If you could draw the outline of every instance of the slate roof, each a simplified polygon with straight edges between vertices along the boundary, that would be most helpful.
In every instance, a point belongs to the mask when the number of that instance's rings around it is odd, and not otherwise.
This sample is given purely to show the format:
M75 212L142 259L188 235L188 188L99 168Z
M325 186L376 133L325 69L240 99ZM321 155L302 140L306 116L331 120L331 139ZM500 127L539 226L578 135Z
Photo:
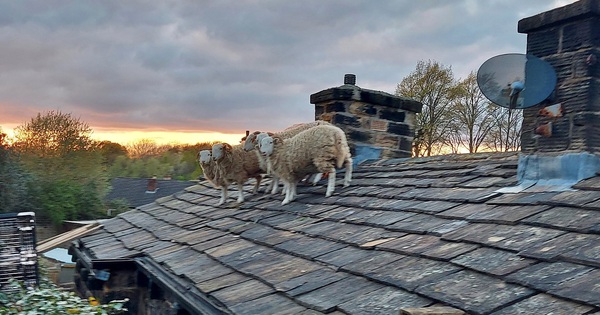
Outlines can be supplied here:
M152 192L147 192L148 184L148 179L144 178L127 178L119 177L110 180L111 189L107 195L105 200L110 200L123 199L127 201L130 207L136 207L148 204L159 198L172 195L188 187L197 184L193 181L185 181L161 179L156 179L158 189Z
M516 153L463 155L367 162L356 168L351 186L347 188L338 187L332 197L324 198L325 185L299 187L299 199L286 206L280 206L281 197L260 194L248 197L243 205L235 207L233 198L225 207L215 207L220 193L204 182L109 220L99 232L81 239L80 249L100 259L142 257L154 263L182 284L211 298L227 314L397 314L400 308L442 304L461 309L471 314L600 314L600 176L579 182L573 191L557 192L525 192L506 194L496 192L497 188L515 186L518 157ZM251 182L244 187L248 196L251 190Z

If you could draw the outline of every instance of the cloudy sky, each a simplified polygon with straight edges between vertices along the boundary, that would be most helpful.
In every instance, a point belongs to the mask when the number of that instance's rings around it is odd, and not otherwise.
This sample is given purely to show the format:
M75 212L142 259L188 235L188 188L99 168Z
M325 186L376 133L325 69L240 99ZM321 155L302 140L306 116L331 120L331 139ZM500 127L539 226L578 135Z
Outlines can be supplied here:
M333 0L279 1L271 0L117 1L0 0L0 126L5 132L28 121L37 114L55 110L71 114L89 124L95 133L108 138L129 132L145 138L156 136L158 141L190 142L185 138L176 139L182 133L193 135L210 132L233 135L236 139L246 130L280 130L292 124L314 119L314 108L309 101L310 94L342 84L344 73L356 73L358 86L393 93L397 84L414 69L419 60L432 60L451 67L456 78L463 78L489 58L501 53L526 52L526 35L517 33L517 23L520 19L573 2L568 0L400 0L378 1Z

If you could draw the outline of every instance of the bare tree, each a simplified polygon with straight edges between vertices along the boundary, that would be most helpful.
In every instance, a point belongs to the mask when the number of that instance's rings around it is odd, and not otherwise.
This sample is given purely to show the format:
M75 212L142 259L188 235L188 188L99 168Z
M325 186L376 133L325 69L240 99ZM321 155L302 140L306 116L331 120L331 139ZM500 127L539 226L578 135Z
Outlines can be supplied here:
M449 113L450 105L455 97L456 87L456 83L451 68L430 60L426 62L420 61L416 64L416 69L401 81L397 86L396 91L396 95L412 98L422 103L423 107L422 113L417 114L415 124L416 134L413 143L413 154L416 156L429 156L440 152L447 141L446 137L449 133L451 127L451 121L449 118Z
M515 151L520 149L521 141L521 129L523 117L523 113L522 110L509 109L504 107L496 106L490 107L491 117L493 117L492 128L484 144L488 150L499 152Z
M457 90L457 94L451 107L452 123L453 127L448 138L448 146L455 151L460 151L460 148L464 148L470 153L477 153L493 127L494 120L489 109L490 104L482 93L477 84L477 77L475 73L471 72L468 77L458 83Z
M127 151L131 158L143 158L161 155L159 154L163 152L160 147L154 140L150 139L142 139L132 143L129 143L126 147Z

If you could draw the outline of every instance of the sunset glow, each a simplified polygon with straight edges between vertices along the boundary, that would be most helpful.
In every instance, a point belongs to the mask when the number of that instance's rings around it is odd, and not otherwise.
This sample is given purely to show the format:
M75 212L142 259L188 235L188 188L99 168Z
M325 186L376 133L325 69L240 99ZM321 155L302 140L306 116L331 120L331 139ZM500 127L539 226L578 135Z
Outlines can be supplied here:
M146 130L147 131L131 130L95 129L91 127L93 131L91 136L94 140L101 141L110 141L123 145L127 145L145 139L149 139L160 145L165 144L193 144L205 142L225 142L231 144L238 144L240 140L245 134L229 134L217 132L194 132L172 131ZM0 125L2 132L6 133L10 139L14 137L14 129L17 125Z

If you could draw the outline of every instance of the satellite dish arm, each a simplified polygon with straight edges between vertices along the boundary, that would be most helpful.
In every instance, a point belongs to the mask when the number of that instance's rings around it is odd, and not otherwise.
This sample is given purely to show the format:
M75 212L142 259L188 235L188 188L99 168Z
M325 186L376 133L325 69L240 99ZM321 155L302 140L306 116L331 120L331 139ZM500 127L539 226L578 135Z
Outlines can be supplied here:
M509 85L511 90L509 97L510 97L509 104L509 109L515 109L517 106L517 101L520 94L525 88L524 83L523 81L515 81Z

